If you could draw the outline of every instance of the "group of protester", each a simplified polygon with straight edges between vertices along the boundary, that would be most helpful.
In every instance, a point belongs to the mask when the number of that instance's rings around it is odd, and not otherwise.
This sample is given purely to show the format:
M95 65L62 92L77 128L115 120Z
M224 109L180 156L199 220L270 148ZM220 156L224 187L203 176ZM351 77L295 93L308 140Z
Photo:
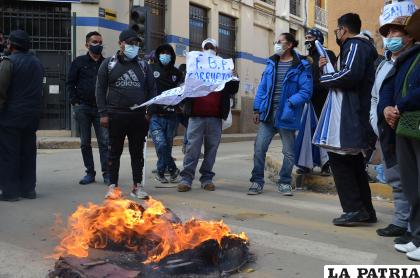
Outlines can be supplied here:
M295 165L296 133L301 129L303 112L312 104L320 125L326 124L326 118L335 118L328 123L327 130L336 130L340 145L328 148L328 162L321 165L321 172L326 175L332 172L343 211L341 216L333 220L334 225L343 226L376 223L377 217L372 202L366 165L369 153L379 137L384 162L386 179L393 187L395 210L393 222L385 228L377 230L378 235L395 237L395 248L415 260L420 260L420 138L419 134L420 112L420 36L411 17L400 17L380 27L379 32L384 38L385 57L377 67L378 54L369 35L361 34L361 20L357 14L349 13L338 18L335 34L341 52L338 58L329 50L324 56L317 50L317 43L323 44L324 38L321 31L312 28L305 36L305 45L309 55L304 56L294 49L299 45L292 33L282 33L274 45L274 55L269 58L255 96L253 122L259 125L254 147L254 163L248 195L257 195L263 192L266 153L275 134L279 133L282 142L284 159L277 184L279 192L286 196L292 196L292 173ZM164 44L156 49L150 63L139 57L141 40L135 31L128 29L119 34L119 49L113 57L103 58L102 36L96 31L86 35L87 54L76 58L71 65L67 85L75 118L79 126L82 155L87 174L80 180L80 184L95 183L96 175L91 144L91 130L93 125L98 142L103 180L109 187L105 199L121 198L122 193L119 186L120 159L127 137L131 161L133 185L130 195L143 200L148 197L143 185L144 147L148 134L152 137L158 158L155 178L161 187L176 187L180 193L191 190L202 148L204 144L204 158L199 171L202 190L215 191L213 168L222 133L222 120L227 118L231 108L230 99L238 91L239 81L228 82L222 92L213 92L203 97L189 98L175 106L153 105L146 107L137 106L164 92L179 86L185 81L185 74L175 66L176 56L171 44ZM30 40L26 32L19 30L9 34L6 49L9 55L2 58L0 69L0 172L2 179L0 200L16 202L20 198L36 198L36 135L41 107L43 68L38 59L29 52ZM182 171L178 169L172 156L173 140L181 117L186 127L185 152ZM217 56L218 47L216 39L206 39L202 44L202 51ZM333 94L339 94L340 104L335 106L329 101ZM323 71L329 62L334 68L334 72ZM307 173L311 169L301 168L300 173Z

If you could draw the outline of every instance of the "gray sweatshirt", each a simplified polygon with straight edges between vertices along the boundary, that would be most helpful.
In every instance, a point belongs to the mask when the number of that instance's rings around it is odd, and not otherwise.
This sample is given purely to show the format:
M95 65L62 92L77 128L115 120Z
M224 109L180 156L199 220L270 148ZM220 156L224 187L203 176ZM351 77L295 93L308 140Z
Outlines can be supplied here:
M370 123L376 135L379 136L378 125L378 121L377 108L379 101L379 92L381 88L383 82L386 77L390 71L393 67L394 63L392 60L384 60L378 67L374 84L372 88L371 95L372 96L371 100L370 119Z
M105 59L101 65L98 72L98 77L96 85L96 99L99 112L101 116L106 116L110 112L131 112L130 107L141 104L156 96L157 92L155 81L152 70L147 63L143 63L144 69L139 63L137 59L128 61L119 56L114 67L110 71L109 66L110 58ZM141 108L133 111L139 112L145 111L145 108Z

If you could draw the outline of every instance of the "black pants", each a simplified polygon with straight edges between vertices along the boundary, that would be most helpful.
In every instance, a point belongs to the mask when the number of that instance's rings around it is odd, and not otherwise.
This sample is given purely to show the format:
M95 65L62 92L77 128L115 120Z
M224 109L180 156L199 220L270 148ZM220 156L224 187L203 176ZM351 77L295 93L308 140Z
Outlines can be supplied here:
M34 130L0 127L0 188L2 189L4 197L15 197L32 192L35 188L36 184L36 135Z
M372 204L371 195L367 174L365 170L365 161L362 154L356 155L341 155L329 152L329 161L333 174L341 205L344 212L354 212L364 208L369 212L375 212Z
M129 112L113 112L109 114L109 151L108 155L110 180L111 184L118 185L120 162L120 158L123 151L125 138L128 137L133 179L134 184L142 182L142 173L144 165L143 151L145 139L148 128L148 124L143 113Z
M420 141L399 136L397 136L396 146L398 163L400 167L400 171L403 191L408 200L408 201L411 206L411 211L409 221L411 232L414 238L413 242L416 246L420 246Z

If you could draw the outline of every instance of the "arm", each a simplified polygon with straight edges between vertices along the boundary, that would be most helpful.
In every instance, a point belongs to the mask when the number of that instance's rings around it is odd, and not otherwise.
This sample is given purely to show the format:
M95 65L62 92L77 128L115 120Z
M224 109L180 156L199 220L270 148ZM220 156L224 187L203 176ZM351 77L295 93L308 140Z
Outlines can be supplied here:
M146 64L146 90L147 96L146 101L147 101L157 96L157 88L155 79L153 76L153 72L150 65ZM147 108L146 113L147 115L151 115L157 112L157 105L152 105Z
M101 117L106 117L107 115L106 98L108 90L108 67L109 59L105 59L102 63L98 71L97 81L96 84L96 92L95 90L97 106Z
M288 101L293 107L302 105L311 99L313 88L312 70L310 65L306 65L308 66L305 66L305 70L301 72L301 73L298 80L299 84L299 90L288 99Z
M79 66L77 60L74 60L71 64L66 84L68 92L69 92L70 102L73 105L78 104L80 101L77 91L76 86L77 88L78 78Z
M370 118L370 123L376 135L379 136L378 125L378 119L377 110L379 99L377 84L375 83L372 89L371 94L371 99Z
M4 108L5 104L7 100L7 96L8 90L12 76L12 74L13 66L10 60L6 59L4 59L4 60L0 62L0 110L1 112Z
M329 88L344 88L353 87L357 84L362 80L363 80L366 66L366 55L369 53L364 53L359 44L354 42L353 42L344 57L345 64L341 65L342 69L339 71L334 73L321 76L320 81L324 85Z
M254 112L259 112L259 109L262 101L262 97L266 95L268 92L265 91L267 84L267 78L269 78L267 70L268 69L268 65L262 75L261 80L257 89L256 95L254 101L253 108Z

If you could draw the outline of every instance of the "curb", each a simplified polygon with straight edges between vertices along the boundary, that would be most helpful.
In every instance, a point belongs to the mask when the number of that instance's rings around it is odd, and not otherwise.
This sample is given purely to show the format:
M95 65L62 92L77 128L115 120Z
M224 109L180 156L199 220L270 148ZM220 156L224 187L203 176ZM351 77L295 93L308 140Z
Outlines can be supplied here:
M307 189L314 192L321 193L329 193L336 194L336 190L334 180L332 176L328 177L324 177L317 175L312 174L300 175L293 173L292 179L293 179L292 184L297 188L302 188ZM370 183L371 192L373 197L379 197L385 199L392 200L392 190L391 186L379 183ZM267 153L265 169L270 172L270 178L275 180L278 173L282 165L279 159L274 159L272 155L268 154Z
M80 149L80 139L77 137L62 137L64 138L56 137L40 137L37 141L37 149ZM254 141L256 134L223 134L221 139L221 143L231 143L249 141ZM183 143L183 136L178 136L174 138L174 146L181 146ZM92 147L97 148L97 142L95 138L92 138ZM149 137L147 144L148 147L154 146L152 141ZM127 147L128 141L125 142L125 147Z

